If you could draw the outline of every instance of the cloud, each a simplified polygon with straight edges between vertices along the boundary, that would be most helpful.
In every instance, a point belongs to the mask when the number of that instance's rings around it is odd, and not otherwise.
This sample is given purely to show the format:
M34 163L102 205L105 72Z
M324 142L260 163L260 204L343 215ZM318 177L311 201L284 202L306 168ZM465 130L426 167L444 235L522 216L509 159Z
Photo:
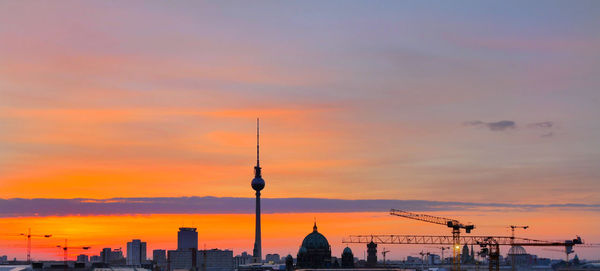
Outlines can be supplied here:
M466 125L471 126L487 127L488 128L492 131L502 131L510 129L515 129L517 124L513 121L507 120L503 120L495 122L485 122L477 120L478 121L470 121L465 123Z
M54 199L44 198L24 199L20 198L6 199L0 199L0 217L55 216L82 215L121 215L144 214L254 214L254 198L214 197L157 197L155 198L145 198L73 199ZM548 208L587 210L596 212L600 211L600 204L552 204L546 205L534 204L479 203L417 200L392 200L384 199L362 200L354 200L315 198L262 198L263 208L263 213L307 213L330 212L385 212L392 208L406 209L414 211L438 211L457 210L504 211L508 210L519 211L529 211Z
M511 129L516 129L517 125L515 121L505 120L494 122L485 122L477 120L475 121L470 121L463 123L468 126L483 127L487 128L491 131L503 131ZM543 138L553 137L554 133L550 130L554 129L555 124L551 121L544 121L542 122L538 122L530 123L525 126L527 129L540 131L544 133L538 135Z
M493 122L487 123L487 126L493 131L501 131L507 129L514 129L516 126L515 122L511 121L503 120L504 121Z
M528 128L539 129L549 129L553 127L554 125L555 124L551 121L544 121L546 122L541 122L531 123L527 125Z
M531 123L527 125L527 128L534 130L537 130L538 132L542 132L539 136L542 138L549 138L554 136L554 132L551 130L553 130L555 126L554 122L550 121L545 121L543 122L539 122Z

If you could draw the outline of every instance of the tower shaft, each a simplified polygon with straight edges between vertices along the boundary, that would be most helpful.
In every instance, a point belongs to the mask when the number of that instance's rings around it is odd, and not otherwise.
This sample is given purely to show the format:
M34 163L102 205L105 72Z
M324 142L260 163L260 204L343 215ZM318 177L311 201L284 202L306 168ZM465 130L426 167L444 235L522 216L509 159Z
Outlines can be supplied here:
M262 254L261 233L261 216L260 195L260 191L256 191L256 209L255 230L255 239L253 255L255 264L256 263L260 263L262 260Z

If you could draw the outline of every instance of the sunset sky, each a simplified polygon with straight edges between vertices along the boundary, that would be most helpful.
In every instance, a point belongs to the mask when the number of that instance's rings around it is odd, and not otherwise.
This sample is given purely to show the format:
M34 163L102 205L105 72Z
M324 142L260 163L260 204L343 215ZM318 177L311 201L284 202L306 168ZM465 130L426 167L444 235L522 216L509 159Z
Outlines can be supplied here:
M310 232L315 217L337 257L345 246L340 239L349 234L450 234L447 228L387 216L388 208L403 208L463 219L479 225L474 234L507 234L509 224L530 224L523 236L562 240L581 235L589 244L600 242L600 1L339 1L253 2L63 1L0 1L0 255L25 259L25 240L10 235L27 231L53 234L57 237L34 241L34 259L61 259L56 245L69 238L69 243L92 246L91 256L105 247L124 247L134 237L148 242L149 249L175 249L177 226L199 227L201 245L251 252L254 238L252 202L241 198L242 206L231 200L217 208L203 201L195 203L199 211L177 211L193 197L248 198L255 196L250 186L255 162L255 118L261 117L261 164L266 185L262 197L280 199L293 209L264 205L263 253L296 254L303 237ZM374 200L368 208L353 202L321 208L295 198ZM423 248L391 247L390 258L399 260ZM110 203L135 201L139 197L150 203L143 210ZM600 248L575 248L579 256L597 260ZM542 256L561 258L562 253L531 249ZM363 246L355 245L355 256L362 257ZM398 206L387 206L385 200L397 200ZM155 211L166 202L175 206Z

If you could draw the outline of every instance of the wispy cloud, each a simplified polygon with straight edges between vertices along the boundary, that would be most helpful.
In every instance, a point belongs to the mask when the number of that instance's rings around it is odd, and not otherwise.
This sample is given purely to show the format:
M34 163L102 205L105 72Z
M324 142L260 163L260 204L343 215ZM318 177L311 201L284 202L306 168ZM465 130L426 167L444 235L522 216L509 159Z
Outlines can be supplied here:
M158 197L150 198L69 199L53 199L47 198L25 199L17 198L0 200L0 217L47 216L90 215L164 214L250 214L254 212L254 198L214 197ZM519 204L497 203L454 202L444 201L408 200L375 199L369 200L354 200L315 198L263 198L263 213L298 213L321 212L385 212L391 208L397 208L418 211L446 211L450 210L495 211L529 211L552 208L559 209L576 209L596 212L600 210L600 204Z
M545 122L541 122L531 123L527 125L528 128L541 129L549 129L553 127L554 126L554 122L550 121L543 121Z
M541 135L540 136L540 137L547 138L547 137L551 137L555 134L552 132L547 132L549 133L545 133Z
M553 137L555 132L551 131L555 128L555 123L551 121L543 121L545 122L541 122L531 123L527 125L528 128L539 131L541 132L540 137L545 138Z
M465 125L472 126L488 127L491 131L502 131L510 129L515 129L517 124L513 121L507 120L503 120L495 122L485 122L477 120L478 121L470 121L465 123Z
M517 129L518 127L515 121L508 120L504 120L493 122L486 122L477 120L475 121L470 121L464 122L464 125L469 126L479 127L483 127L487 128L491 131L503 131ZM538 122L530 123L524 126L525 129L541 131L540 137L550 137L554 136L554 132L551 130L555 128L555 123L551 121L544 121Z

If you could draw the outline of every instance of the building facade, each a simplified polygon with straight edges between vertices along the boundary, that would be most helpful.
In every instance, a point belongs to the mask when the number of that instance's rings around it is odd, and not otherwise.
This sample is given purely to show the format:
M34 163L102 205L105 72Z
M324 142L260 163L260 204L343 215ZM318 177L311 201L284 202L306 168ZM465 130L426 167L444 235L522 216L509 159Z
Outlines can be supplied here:
M253 263L253 256L248 254L247 252L244 252L240 254L242 255L238 255L234 257L234 268L237 268L242 265L247 265Z
M113 265L125 265L126 263L125 259L123 255L121 248L113 250L110 248L103 248L101 252L100 253L100 258L102 263Z
M210 249L212 250L190 250L186 251L180 250L172 250L168 251L168 270L172 271L177 270L187 270L210 271L234 271L234 261L233 252L229 250Z
M109 264L111 260L112 250L111 248L103 248L101 252L100 251L100 256L102 260L102 262Z
M279 254L266 254L265 259L266 262L269 263L279 263L281 262L281 258Z
M146 242L142 242L138 239L131 240L133 241L127 243L127 253L126 264L130 266L141 266L146 260Z
M160 249L155 249L157 250L153 250L153 257L152 259L155 266L159 271L163 271L167 270L167 263L166 250Z
M209 249L211 250L199 250L197 254L197 261L201 271L234 271L233 251L229 250Z
M178 238L177 236L178 243L177 250L183 250L187 251L191 249L193 249L197 250L198 248L198 233L196 228L182 227L180 227L178 233Z
M198 270L197 259L196 254L197 256L197 250L192 249L188 250L169 250L167 253L167 260L168 270L172 271L175 270Z
M89 261L88 255L82 254L81 254L77 256L77 260L76 261L80 263L88 263Z

